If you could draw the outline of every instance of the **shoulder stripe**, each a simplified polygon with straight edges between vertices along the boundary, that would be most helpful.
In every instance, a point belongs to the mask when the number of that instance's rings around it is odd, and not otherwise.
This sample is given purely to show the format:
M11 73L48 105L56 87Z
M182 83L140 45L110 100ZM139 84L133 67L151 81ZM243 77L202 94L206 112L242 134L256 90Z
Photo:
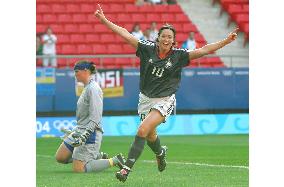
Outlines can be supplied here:
M145 45L154 46L154 42L150 41L142 40L138 40L138 42Z
M178 51L182 51L189 52L189 50L188 49L180 48L173 48L173 50Z

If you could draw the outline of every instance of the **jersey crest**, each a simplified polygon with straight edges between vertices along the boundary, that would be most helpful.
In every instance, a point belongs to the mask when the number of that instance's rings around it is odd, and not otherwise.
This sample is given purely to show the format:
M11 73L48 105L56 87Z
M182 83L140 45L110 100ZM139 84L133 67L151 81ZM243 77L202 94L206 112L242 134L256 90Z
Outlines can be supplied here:
M167 69L171 67L172 65L171 59L169 58L166 63L165 65L165 69L166 67Z

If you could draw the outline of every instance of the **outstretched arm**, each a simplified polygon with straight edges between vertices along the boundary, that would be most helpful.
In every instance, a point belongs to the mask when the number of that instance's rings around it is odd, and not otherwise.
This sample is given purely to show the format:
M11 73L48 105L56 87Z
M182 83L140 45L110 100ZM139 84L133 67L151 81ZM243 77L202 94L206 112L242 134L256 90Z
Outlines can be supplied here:
M98 5L99 9L96 10L95 15L100 21L102 23L111 30L122 37L126 42L132 46L136 49L137 49L138 44L138 40L124 28L116 25L110 21L105 17L102 9L98 3Z
M223 40L219 41L215 43L208 44L204 46L203 47L189 52L189 56L190 60L196 59L208 54L209 54L225 46L233 41L237 38L237 33L239 29L240 28L236 28L235 30L230 33L229 33L228 37Z

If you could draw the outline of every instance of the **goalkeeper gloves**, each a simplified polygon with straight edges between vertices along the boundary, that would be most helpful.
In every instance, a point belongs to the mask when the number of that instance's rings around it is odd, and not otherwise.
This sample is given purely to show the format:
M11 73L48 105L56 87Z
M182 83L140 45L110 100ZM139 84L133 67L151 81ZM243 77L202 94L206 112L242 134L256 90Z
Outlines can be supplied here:
M71 133L72 138L74 139L72 143L71 141L71 145L75 147L77 147L86 143L86 142L90 136L92 132L91 130L87 130L83 133L82 133L77 132Z

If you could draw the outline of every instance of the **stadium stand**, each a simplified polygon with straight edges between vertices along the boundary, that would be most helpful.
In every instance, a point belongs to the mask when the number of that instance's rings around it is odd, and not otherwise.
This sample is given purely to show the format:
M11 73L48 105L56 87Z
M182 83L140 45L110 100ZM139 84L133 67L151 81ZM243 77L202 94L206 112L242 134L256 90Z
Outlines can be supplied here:
M249 0L220 0L219 3L220 3L222 8L220 12L221 15L223 11L226 11L229 15L228 26L233 21L239 26L240 30L240 31L244 32L245 36L244 45L246 44L249 38Z
M103 25L94 17L93 13L96 9L96 3L91 0L80 0L76 1L70 0L37 0L36 11L37 18L36 33L42 33L49 25L58 37L57 50L57 55L80 55L87 54L91 55L98 54L134 54L135 50L133 49L120 38L113 33ZM204 46L207 42L196 26L182 10L178 4L174 5L150 5L136 6L134 0L101 0L100 2L105 14L109 19L131 31L135 22L139 22L143 31L147 28L149 28L152 21L156 21L158 28L166 23L170 23L176 28L177 32L176 40L180 46L187 38L190 31L194 31L198 46ZM139 61L125 58L120 59L103 60L103 67L107 68L116 67L135 67L139 66ZM220 58L206 58L192 62L192 66L207 67L223 67L224 65ZM242 14L238 14L235 19L244 25L242 29L248 28L243 20ZM59 60L58 67L63 67L67 60ZM66 63L66 66L71 65Z

